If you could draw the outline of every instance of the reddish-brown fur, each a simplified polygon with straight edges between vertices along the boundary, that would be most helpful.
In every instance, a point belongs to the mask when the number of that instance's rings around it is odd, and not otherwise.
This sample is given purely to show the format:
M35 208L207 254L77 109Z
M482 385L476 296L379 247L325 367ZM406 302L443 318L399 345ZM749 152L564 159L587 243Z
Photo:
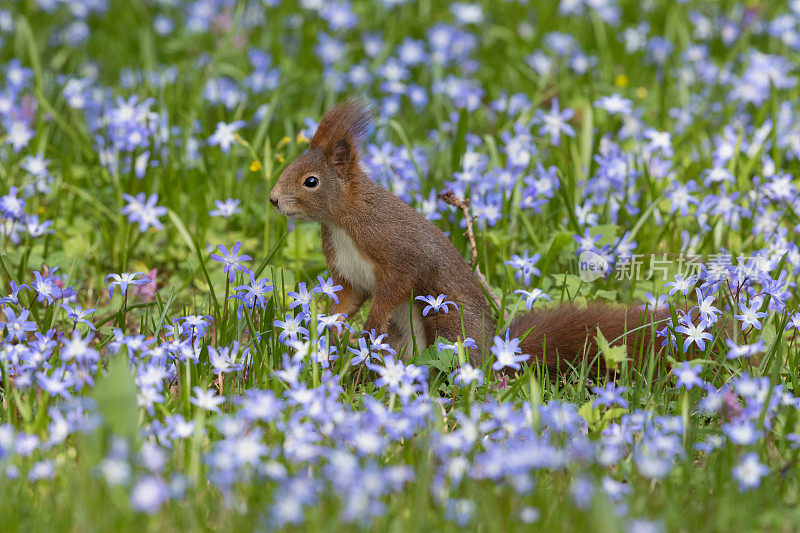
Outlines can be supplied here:
M343 287L333 311L352 317L369 297L373 300L364 329L389 334L389 343L399 351L407 348L411 301L414 296L444 294L458 305L458 310L421 317L423 341L426 346L440 336L454 341L464 333L476 341L479 348L470 350L471 362L480 363L494 336L495 322L475 274L444 233L431 222L367 176L359 164L359 148L370 123L369 107L362 101L348 100L330 109L322 118L308 150L286 168L270 194L270 200L280 212L290 217L320 222L323 249L333 280ZM578 361L587 354L590 361L596 352L594 338L598 325L608 341L618 344L626 341L623 333L638 326L647 318L638 311L595 304L582 308L566 304L550 310L531 312L515 319L510 326L510 334L518 337L533 328L522 344L523 351L542 361L542 341L546 339L547 365L555 365L557 353L562 363ZM650 339L650 327L642 327L638 339L626 339L630 355ZM309 175L318 178L318 186L311 188L304 185ZM420 314L424 305L414 300L415 315ZM351 250L349 242L357 253L345 253L341 250ZM374 287L368 274L374 275Z
M521 344L524 353L530 354L534 360L545 362L550 371L571 366L580 367L582 361L598 369L604 369L602 357L596 358L598 351L596 340L598 327L610 345L626 345L630 360L637 365L650 356L653 329L663 329L668 316L666 312L656 314L634 307L615 306L598 303L591 304L584 307L566 303L550 309L537 309L513 319L509 327L509 335L520 338L530 331ZM655 345L658 353L660 342Z

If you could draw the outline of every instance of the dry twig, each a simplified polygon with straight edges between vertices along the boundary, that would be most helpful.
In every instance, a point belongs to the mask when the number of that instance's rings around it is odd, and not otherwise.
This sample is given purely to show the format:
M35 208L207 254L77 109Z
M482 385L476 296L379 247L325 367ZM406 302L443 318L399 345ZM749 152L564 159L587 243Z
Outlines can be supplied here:
M469 199L463 199L456 196L453 192L448 190L438 195L438 198L448 204L461 209L466 222L466 230L464 235L468 237L472 251L470 264L475 267L475 273L479 281L496 305L499 310L502 307L500 298L493 292L485 277L481 272L477 262L478 254L476 240L474 233L473 225L474 217L469 214L469 207L470 203Z

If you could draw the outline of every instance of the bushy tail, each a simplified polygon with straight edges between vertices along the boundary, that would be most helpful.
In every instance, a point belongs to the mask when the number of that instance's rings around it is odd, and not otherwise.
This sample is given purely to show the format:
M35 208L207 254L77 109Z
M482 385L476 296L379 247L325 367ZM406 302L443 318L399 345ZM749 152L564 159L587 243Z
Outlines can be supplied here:
M522 353L532 355L532 361L545 362L551 373L557 370L566 371L571 367L580 368L583 361L596 370L601 371L606 367L602 355L598 356L598 349L596 339L598 327L611 346L626 345L630 362L637 366L650 356L655 330L663 329L669 316L668 311L654 313L637 307L625 307L594 303L584 307L571 304L562 304L553 308L534 310L513 320L509 327L510 336L520 338L527 334L521 344ZM659 352L661 341L657 340L654 348L655 354Z

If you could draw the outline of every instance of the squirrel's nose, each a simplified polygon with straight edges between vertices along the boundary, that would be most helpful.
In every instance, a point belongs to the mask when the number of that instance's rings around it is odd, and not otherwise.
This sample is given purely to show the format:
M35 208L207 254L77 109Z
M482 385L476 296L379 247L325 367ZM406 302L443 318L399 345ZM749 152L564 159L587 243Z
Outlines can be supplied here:
M275 197L272 195L270 195L269 200L272 205L277 208L279 203L277 197Z

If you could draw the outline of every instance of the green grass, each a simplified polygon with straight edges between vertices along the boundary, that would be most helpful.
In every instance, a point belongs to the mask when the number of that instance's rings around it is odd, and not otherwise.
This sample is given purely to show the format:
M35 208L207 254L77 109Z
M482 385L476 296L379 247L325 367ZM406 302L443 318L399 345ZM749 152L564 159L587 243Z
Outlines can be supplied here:
M750 360L726 359L725 328L712 326L713 341L696 353L703 381L718 388L740 383L743 375L768 379L761 391L769 397L776 384L791 397L798 393L798 347L786 326L797 307L795 226L800 222L794 203L769 192L762 159L768 155L795 188L798 160L789 145L800 88L771 86L762 105L745 104L730 96L731 84L685 80L677 72L700 70L680 57L697 38L688 17L693 10L737 21L740 37L727 46L717 35L708 41L708 62L743 75L751 49L783 57L795 66L799 51L742 23L741 4L655 1L649 10L634 2L620 1L620 25L607 24L597 11L565 16L551 1L482 3L484 22L463 28L477 40L466 61L411 67L408 80L428 90L430 102L416 110L406 97L393 117L380 108L386 94L377 81L361 89L335 90L315 48L326 22L293 2L267 8L260 2L233 2L208 31L188 32L186 8L110 0L108 10L87 17L88 39L72 46L58 40L73 17L65 7L45 14L30 0L9 4L14 29L0 33L0 68L16 58L32 75L13 100L14 113L25 113L34 137L19 152L11 148L6 115L0 121L0 195L35 182L23 166L28 156L40 154L49 160L50 190L27 195L24 212L52 222L53 232L33 238L22 228L18 243L3 231L0 252L0 292L10 292L10 282L31 283L34 271L54 270L77 291L77 304L98 310L89 318L97 328L91 346L100 353L99 365L87 370L95 383L74 388L69 402L23 382L7 332L0 345L4 379L0 420L4 427L39 437L40 443L27 457L0 433L0 518L4 530L148 531L271 529L286 485L247 467L228 488L208 461L226 438L219 421L242 419L239 401L250 389L270 390L281 398L289 387L275 375L286 352L272 323L290 313L287 292L327 271L316 225L289 221L268 205L267 194L286 165L307 148L305 118L318 119L326 108L350 94L371 97L379 111L368 145L425 150L399 160L414 207L422 209L419 199L451 187L468 151L486 155L488 167L470 189L480 270L501 300L501 327L525 309L514 289L538 287L554 301L642 303L646 293L665 294L692 237L692 253L708 260L725 249L735 258L763 253L771 259L770 278L785 280L785 305L744 334L734 318L739 303L765 291L724 286L714 294L737 343L764 342L764 353ZM625 362L617 373L592 374L585 365L554 375L532 361L505 382L484 363L485 383L463 388L453 382L458 354L427 349L413 361L430 366L428 418L404 438L389 437L392 427L414 411L394 393L373 383L376 373L350 366L344 355L332 363L330 375L340 377L341 394L325 409L353 421L367 416L372 399L398 417L378 431L387 441L378 453L359 455L361 468L407 466L414 479L378 498L384 507L372 521L348 523L343 509L355 492L334 486L323 459L294 459L287 440L298 410L284 404L278 420L246 425L266 448L265 456L284 466L290 478L318 480L321 488L297 529L324 530L426 531L456 528L447 501L469 500L475 507L467 528L502 531L524 527L571 531L636 529L635 519L652 521L665 530L795 530L799 522L797 452L789 436L797 434L797 404L771 408L732 392L728 410L708 415L698 409L704 390L679 388L669 368L687 358L681 347L658 360L649 352L638 370ZM680 449L663 479L649 479L633 459L645 436L635 432L611 466L567 457L561 466L527 470L533 490L516 492L511 478L445 480L441 442L470 428L466 418L499 401L528 416L514 424L566 454L570 438L548 430L538 409L558 399L575 405L594 444L633 410L678 417ZM454 22L446 2L423 0L388 9L371 2L356 2L357 26L340 34L347 53L333 69L346 76L360 61L376 79L392 50L406 38L423 39L437 22ZM177 363L151 413L136 403L142 388L125 357L108 352L116 328L164 343L165 327L188 315L209 315L213 323L199 345L196 361ZM742 215L737 225L702 205L673 213L669 192L676 183L698 182L698 201L721 189L701 185L726 126L743 121L756 128L781 116L789 105L788 125L769 131L763 147L737 151L725 162ZM156 162L139 178L123 156L117 170L104 163L97 137L109 144L112 134L94 122L108 117L116 98L135 95L172 129L149 154ZM608 278L587 282L579 278L576 237L587 229L613 248L627 231L647 260L637 280ZM238 312L233 288L249 281L239 273L232 284L209 254L238 242L253 259L245 265L275 285L263 310ZM624 122L594 103L616 92L630 100L645 125L672 134L668 173L642 154L648 141L619 134ZM131 493L149 470L137 454L146 442L158 442L166 463L154 475L176 484L175 494L150 514L133 509ZM480 188L494 166L506 167L506 143L517 121L532 137L531 161L514 185L486 196ZM555 58L550 75L537 72L525 59L537 49L555 57L544 36L555 30L573 36L577 47L598 62L582 75L570 69L568 58ZM27 308L41 333L53 327L69 338L74 325L58 305L35 301L35 292L23 291L18 304L0 304L16 313ZM590 192L610 140L627 156L627 191ZM558 99L561 109L574 109L574 136L561 135L558 147L527 122ZM660 66L646 51L628 53L620 36L643 21L675 49ZM122 212L125 194L157 194L163 228L142 232ZM107 297L108 273L147 272L157 268L153 301L132 295ZM537 210L522 207L526 176L538 176L535 163L556 167L557 190ZM250 366L220 379L212 373L208 348L234 344L250 349ZM247 48L266 50L281 78L274 90L250 91L243 82L252 71ZM484 91L477 109L467 111L445 93L431 90L450 75L470 80ZM117 437L128 443L129 479L116 487L107 482L99 469ZM87 78L87 87L107 91L98 113L70 105L63 78ZM722 428L740 407L764 433L747 446L728 442ZM732 470L747 452L755 452L768 471L756 489L741 491ZM65 441L44 445L56 433L52 408L75 412L80 403L97 425L83 431L73 419ZM438 225L467 259L472 254L458 211L440 205ZM589 381L627 387L628 409L594 407ZM354 443L310 415L306 417L325 450L355 450ZM152 428L177 414L196 424L188 438L153 439ZM218 122L246 121L229 152L205 144ZM541 255L530 287L517 280L506 260L525 251ZM230 107L205 98L208 81L227 77L242 96ZM195 385L225 396L220 415L202 410L191 402ZM514 115L490 111L490 101L520 92L532 103ZM325 369L307 360L298 381L311 389L327 383ZM571 496L575 480L586 478L595 488L595 497L583 508ZM770 21L787 9L778 3L748 2L758 20ZM241 211L229 218L209 217L215 200L239 199ZM483 465L484 429L462 454L471 466ZM364 34L380 31L387 46L372 59L363 52ZM605 476L626 484L628 493L615 503L601 487ZM53 461L53 479L29 481L29 470L40 461ZM576 208L594 193L596 224L581 222ZM693 288L686 297L670 296L674 327L675 309L697 305ZM160 36L153 27L158 13L171 17L177 29ZM693 447L710 436L722 436L721 448L707 454ZM480 214L480 205L494 203L502 215L491 225ZM532 527L518 519L523 507L536 507L541 516ZM666 271L648 279L650 260L667 257ZM738 148L753 140L751 128L734 130ZM63 342L46 359L54 367L62 367ZM327 313L328 299L317 298L312 312ZM669 112L674 109L690 113L686 125ZM148 73L173 76L167 83L156 83ZM352 321L357 328L365 321L368 306ZM763 215L774 217L766 229L755 222ZM0 98L11 82L0 80ZM401 193L399 177L388 180Z

